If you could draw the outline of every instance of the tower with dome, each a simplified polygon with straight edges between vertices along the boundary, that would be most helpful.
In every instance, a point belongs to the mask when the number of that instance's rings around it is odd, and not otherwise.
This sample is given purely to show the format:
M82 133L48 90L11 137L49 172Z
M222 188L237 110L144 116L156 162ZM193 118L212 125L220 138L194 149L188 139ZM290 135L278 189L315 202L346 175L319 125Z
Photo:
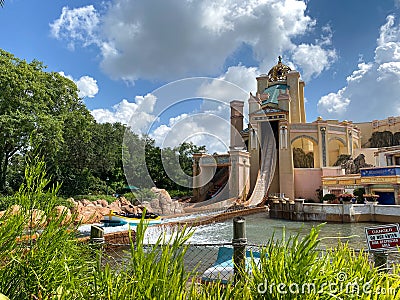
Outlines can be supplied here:
M321 187L321 177L325 175L334 175L336 168L331 168L341 154L352 155L354 150L360 147L360 131L352 122L332 120L324 120L320 118L313 122L307 124L306 117L304 94L305 81L301 80L300 73L285 65L279 56L278 62L267 74L263 74L257 77L257 91L254 96L251 92L248 101L249 109L247 128L241 128L242 121L232 122L231 136L240 132L240 138L231 138L231 148L234 152L242 147L241 151L247 154L249 162L248 168L243 167L235 173L248 173L248 183L241 182L242 186L235 190L249 189L245 192L250 203L256 204L260 199L273 194L282 194L290 199L298 198L315 199L315 190ZM231 120L243 118L243 101L231 101Z
M311 122L307 122L304 95L305 82L301 79L300 73L284 64L279 56L277 64L270 69L268 73L262 74L255 78L257 82L257 92L249 92L248 105L248 114L244 115L245 101L235 100L230 102L231 114L230 150L228 154L214 156L212 160L204 154L195 155L194 172L197 182L202 182L202 173L210 177L211 170L216 170L214 177L205 185L200 184L193 190L194 202L204 202L204 205L228 206L233 202L251 206L256 205L275 195L281 198L295 199L299 198L318 201L317 189L327 193L334 193L338 195L359 188L374 192L388 198L389 203L400 204L400 173L394 178L378 178L366 180L355 174L345 174L345 170L337 163L344 157L355 158L362 154L365 159L364 163L376 166L386 166L382 163L375 163L377 155L389 157L387 166L400 163L400 149L382 150L384 154L377 154L377 148L364 148L374 133L379 133L380 128L393 131L396 137L400 118L389 117L388 120L357 123L351 121L325 120L320 117ZM379 182L387 182L385 187Z

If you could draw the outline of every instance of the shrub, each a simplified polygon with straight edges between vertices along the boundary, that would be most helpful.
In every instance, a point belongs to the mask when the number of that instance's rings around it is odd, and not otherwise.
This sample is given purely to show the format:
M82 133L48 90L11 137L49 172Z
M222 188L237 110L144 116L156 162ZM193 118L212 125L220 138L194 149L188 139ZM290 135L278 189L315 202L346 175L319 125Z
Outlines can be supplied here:
M331 201L336 199L336 195L334 194L325 194L322 199L324 201Z

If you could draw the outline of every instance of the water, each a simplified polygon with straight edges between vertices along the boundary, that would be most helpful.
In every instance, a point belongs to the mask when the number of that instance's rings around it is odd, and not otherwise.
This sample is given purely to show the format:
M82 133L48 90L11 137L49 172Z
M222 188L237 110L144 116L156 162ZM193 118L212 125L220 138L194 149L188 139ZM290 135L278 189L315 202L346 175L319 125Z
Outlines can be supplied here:
M275 239L281 239L284 231L286 237L299 234L301 237L307 235L313 226L317 226L321 222L297 222L285 220L274 219L270 219L266 213L260 213L246 216L246 232L248 243L253 244L266 244L274 236ZM328 248L336 246L339 241L348 242L351 247L357 249L363 249L367 248L365 233L365 227L376 226L376 223L327 223L322 228L319 235L321 239L320 248ZM188 242L198 244L205 243L210 244L231 242L233 231L233 224L232 219L223 222L200 226L194 228L194 233ZM156 242L161 234L167 240L174 236L174 229L168 226L149 226L146 232L145 242L150 244ZM129 225L113 227L105 227L105 233L128 230ZM90 225L83 225L79 230L84 234L89 234L90 230ZM183 220L188 216L169 220L174 221Z
M320 222L297 222L285 220L273 219L269 219L266 213L250 215L245 217L246 223L246 235L249 243L254 244L265 244L273 237L280 240L284 231L286 237L299 234L301 237L307 235L310 231L312 227L321 224ZM325 248L333 247L337 245L339 241L348 242L350 246L356 249L366 248L365 227L375 226L375 223L328 223L323 226L320 232L319 236L321 240L320 247ZM198 227L195 232L191 240L192 242L201 243L207 242L211 243L228 242L232 241L233 227L232 219L227 221Z
M215 262L219 247L224 243L229 243L232 241L233 229L233 221L231 219L225 221L193 228L194 233L189 240L191 244L185 256L185 267L191 270L196 266L198 272L201 274ZM284 231L286 239L291 236L296 235L303 237L309 233L312 227L321 224L320 222L297 222L285 220L274 219L270 219L266 213L260 213L246 216L246 235L249 246L248 249L258 250L250 245L260 245L267 244L271 238L277 239L281 239ZM339 241L348 243L351 248L359 250L367 248L365 233L365 227L369 227L379 225L375 223L326 223L321 229L319 235L321 241L317 248L324 249L336 247ZM147 228L144 242L148 244L154 244L160 236L164 237L166 242L173 238L176 233L175 227L167 226L151 226ZM123 265L130 256L126 254L125 249L116 249L109 253L114 265ZM394 252L389 254L389 264L400 262L400 253ZM105 227L105 232L119 231L128 229L128 225L115 227ZM90 230L90 226L86 226L80 229ZM373 255L368 258L373 262Z

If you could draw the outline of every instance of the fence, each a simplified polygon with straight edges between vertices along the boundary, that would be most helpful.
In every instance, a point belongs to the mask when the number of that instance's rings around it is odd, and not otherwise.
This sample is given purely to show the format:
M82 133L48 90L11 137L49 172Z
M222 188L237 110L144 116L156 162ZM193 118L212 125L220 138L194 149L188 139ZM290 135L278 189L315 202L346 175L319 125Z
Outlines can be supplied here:
M259 245L247 243L245 231L245 222L244 218L239 217L234 219L233 239L231 243L195 244L191 244L185 245L184 264L185 270L191 273L198 280L202 282L215 281L219 281L223 283L229 282L234 282L240 279L240 269L250 272L252 267L257 266L262 254L267 252L262 249L267 245ZM117 244L107 243L103 250L102 259L102 264L109 264L116 268L123 266L129 261L129 255L127 250L131 248L129 244ZM370 252L366 250L362 250L363 252L368 254L371 265L378 267L384 272L390 272L390 265L400 262L400 252L396 250L381 252ZM101 228L93 228L91 234L91 240L93 244L98 247L104 243L101 238ZM156 249L154 245L143 245L150 251ZM161 254L162 247L167 247L170 245L158 245ZM322 256L326 250L319 250ZM354 252L361 252L359 249Z

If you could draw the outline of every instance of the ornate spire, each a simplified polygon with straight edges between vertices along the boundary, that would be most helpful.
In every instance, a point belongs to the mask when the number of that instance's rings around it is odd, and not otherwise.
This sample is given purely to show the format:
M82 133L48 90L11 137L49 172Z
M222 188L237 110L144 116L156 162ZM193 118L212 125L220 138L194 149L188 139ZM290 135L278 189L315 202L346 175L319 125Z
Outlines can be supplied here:
M286 74L290 71L291 71L290 67L287 66L282 63L282 57L280 56L278 56L278 63L272 68L271 69L268 74L268 81L271 82L281 81L286 80Z

